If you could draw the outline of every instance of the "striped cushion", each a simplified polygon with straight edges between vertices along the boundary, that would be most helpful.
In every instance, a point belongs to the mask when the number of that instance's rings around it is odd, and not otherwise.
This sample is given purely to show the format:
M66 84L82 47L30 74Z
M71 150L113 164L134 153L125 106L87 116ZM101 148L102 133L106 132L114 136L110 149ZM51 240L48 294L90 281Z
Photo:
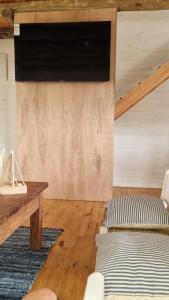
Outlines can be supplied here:
M169 228L169 214L164 207L163 202L160 198L150 196L146 195L125 195L123 196L119 196L115 197L107 203L107 215L104 224L108 227L124 227L128 228L132 227L139 228L148 228L152 229L157 228Z
M96 243L98 248L96 260L96 271L100 272L104 275L105 283L105 296L114 294L149 295L169 295L169 236L164 234L157 234L138 232L119 232L115 232L96 236Z
M141 295L137 296L139 295L124 295L126 296L122 295L110 295L104 298L107 300L169 300L169 299L168 295L164 296L165 295L159 296L152 296L144 295L146 296Z

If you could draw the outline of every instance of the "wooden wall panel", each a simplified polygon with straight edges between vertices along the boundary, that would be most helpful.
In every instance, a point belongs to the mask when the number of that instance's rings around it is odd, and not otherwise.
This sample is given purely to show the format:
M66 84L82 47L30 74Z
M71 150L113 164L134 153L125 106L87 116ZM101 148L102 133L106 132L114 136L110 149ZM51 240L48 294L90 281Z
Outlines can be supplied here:
M107 82L90 83L84 82L79 83L75 82L70 83L62 82L51 82L17 83L17 99L18 157L23 171L24 177L28 180L44 180L49 182L49 187L44 196L48 198L84 200L108 200L112 195L112 159L113 137L113 123L112 116L113 110L114 88L115 42L112 47L112 54L111 81ZM104 20L113 20L112 43L114 42L115 36L115 32L116 14L115 10L106 10L96 10L57 12L33 13L20 13L15 15L15 23L46 22Z

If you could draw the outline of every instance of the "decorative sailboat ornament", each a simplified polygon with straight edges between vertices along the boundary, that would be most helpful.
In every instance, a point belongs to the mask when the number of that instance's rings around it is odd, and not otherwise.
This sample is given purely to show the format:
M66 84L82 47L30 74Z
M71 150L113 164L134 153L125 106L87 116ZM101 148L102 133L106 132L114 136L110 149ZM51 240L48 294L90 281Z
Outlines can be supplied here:
M6 158L5 152L4 148L0 154L0 195L7 195L16 194L27 193L27 187L24 181L17 161L13 149L10 153ZM19 178L17 178L16 174L17 174Z

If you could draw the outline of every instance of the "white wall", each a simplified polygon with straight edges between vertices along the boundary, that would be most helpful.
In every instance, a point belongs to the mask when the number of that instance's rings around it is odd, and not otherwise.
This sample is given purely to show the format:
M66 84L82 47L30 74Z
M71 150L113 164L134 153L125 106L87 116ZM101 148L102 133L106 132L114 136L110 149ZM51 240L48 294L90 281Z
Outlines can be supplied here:
M16 132L16 103L15 92L14 69L14 59L13 40L4 39L0 39L0 55L2 58L1 54L6 54L7 60L7 76L6 81L3 75L4 75L5 69L2 70L3 65L3 61L1 59L0 72L1 76L0 77L0 150L3 146L4 147L8 150L12 149L10 148L15 148Z
M165 170L169 165L169 80L148 96L118 120L115 123L115 146L114 175L113 184L119 186L131 186L160 187L161 185ZM169 59L169 11L156 11L152 12L120 12L118 15L118 30L117 53L117 90L116 99L124 95L140 81L147 77L150 74L160 65ZM0 53L8 53L8 81L0 81L0 147L5 146L8 148L15 147L16 133L15 89L14 74L13 40L0 40Z
M119 186L157 187L161 187L165 169L169 167L169 80L168 80L118 120L115 123L115 148L114 171L114 177L113 184ZM117 69L117 88L116 101L121 96L125 95L130 89L149 75L159 66L169 60L169 11L155 11L153 12L122 12L118 14Z

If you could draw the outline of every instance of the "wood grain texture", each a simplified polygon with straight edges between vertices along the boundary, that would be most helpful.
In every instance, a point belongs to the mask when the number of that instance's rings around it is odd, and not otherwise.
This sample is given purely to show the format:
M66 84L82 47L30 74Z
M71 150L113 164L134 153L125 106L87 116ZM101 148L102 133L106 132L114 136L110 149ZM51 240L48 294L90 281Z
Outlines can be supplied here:
M103 217L105 203L103 202L73 201L57 200L43 200L43 213L44 227L57 228L63 228L64 230L55 246L52 250L36 281L33 286L32 290L36 290L43 287L51 289L57 296L61 300L69 300L71 295L74 300L78 300L82 299L88 275L94 271L96 250L95 243L95 236L99 229L100 223Z
M38 199L36 198L32 200L28 203L23 206L7 219L4 223L0 225L0 244L2 244L10 235L30 217L34 212L38 210L39 204Z
M8 20L0 14L0 28L6 29L11 28L11 23L8 21L10 20Z
M101 8L112 8L116 7L120 11L137 11L152 10L150 11L157 10L165 10L169 9L169 4L168 0L162 0L164 1L158 0L110 0L77 0L79 1L73 0L45 0L47 1L41 0L36 1L28 0L0 0L0 7L6 7L6 6L10 7L16 11L28 11L61 10L68 9Z
M14 24L14 13L12 9L6 8L0 11L0 28L5 28L12 29Z
M0 225L7 221L10 217L27 204L32 201L32 199L36 198L42 191L48 187L48 184L45 182L26 182L28 190L27 194L11 195L0 196Z
M38 200L38 208L30 217L30 248L33 250L39 250L42 246L42 221L41 204L41 200L39 195L37 202Z
M142 82L136 87L132 90L124 97L117 101L115 105L115 120L117 119L146 96L160 85L166 80L169 78L169 62L167 62L146 79Z
M13 14L12 10L8 9L4 9L0 11L0 37L1 41L3 39L9 39L13 37L13 24L14 26ZM1 49L0 49L1 51L3 50Z
M95 245L95 236L99 231L100 224L103 218L105 210L105 203L101 202L50 200L45 199L42 203L43 207L43 226L51 228L62 228L64 231L58 240L52 251L50 251L47 261L39 274L33 286L32 290L36 290L40 288L49 288L56 294L59 300L70 300L70 296L75 300L82 300L88 275L94 271L95 267L96 246ZM138 189L115 187L113 190L114 195L120 195L128 193L139 193L143 192L155 196L159 191L155 189Z
M113 187L113 196L118 196L135 194L147 194L151 196L160 197L161 193L161 189L159 188L145 188L129 187Z
M0 206L0 245L20 226L25 222L25 220L29 218L34 212L39 211L40 207L40 203L38 195L47 187L47 183L28 183L28 193L23 195L19 194L20 195L0 196L1 205ZM41 223L37 224L36 221L33 225L31 221L31 225L33 229L31 236L31 241L39 238L39 243L32 243L32 249L37 249L41 244L40 235L39 235L41 228L40 229Z
M107 82L91 83L87 82L71 83L64 82L46 83L17 83L17 99L18 157L24 176L27 180L44 180L49 182L49 189L44 193L45 198L83 200L105 200L110 198L112 194L112 159L113 137L113 123L112 119L114 94L115 60L115 40L116 10L93 10L34 13L20 13L15 15L15 23L48 22L92 21L104 20L112 20L112 38L111 81Z

